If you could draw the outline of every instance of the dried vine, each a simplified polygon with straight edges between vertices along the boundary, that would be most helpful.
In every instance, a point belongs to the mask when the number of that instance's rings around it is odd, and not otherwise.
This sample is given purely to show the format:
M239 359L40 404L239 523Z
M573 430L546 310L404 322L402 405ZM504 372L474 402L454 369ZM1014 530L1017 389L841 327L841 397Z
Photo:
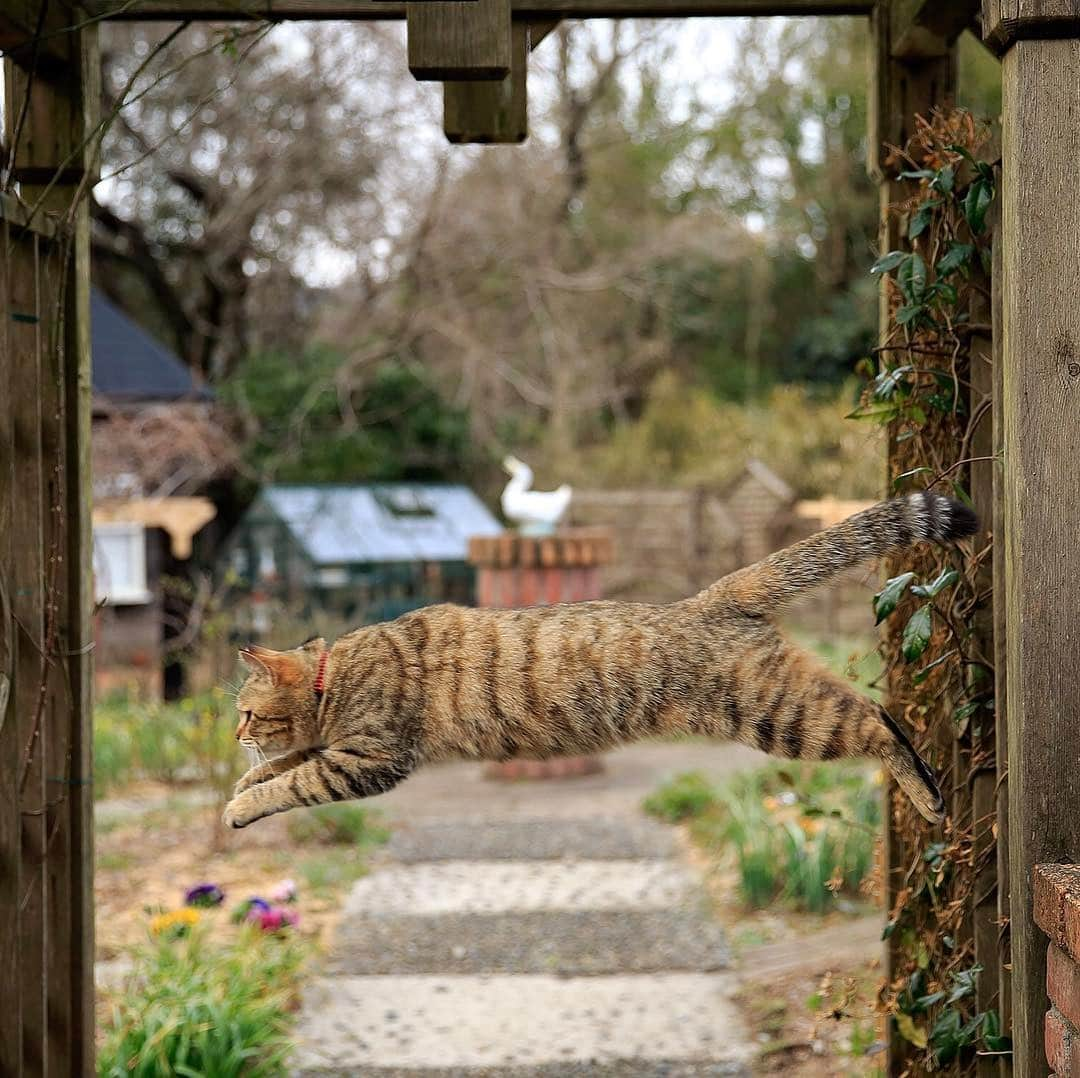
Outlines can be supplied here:
M890 577L874 600L878 621L887 623L882 647L890 705L915 733L916 744L941 774L950 814L942 828L930 832L904 797L894 797L891 804L892 902L885 934L893 953L893 978L881 988L880 1007L892 1023L895 1069L904 1073L973 1073L979 1054L1007 1054L1011 1048L996 1005L998 969L985 970L976 962L973 920L989 872L992 890L995 851L990 820L974 816L973 777L995 775L993 654L989 628L990 546L984 530L958 548L924 548L889 565ZM995 167L985 160L990 134L958 109L920 121L911 142L894 152L914 193L892 209L906 225L904 249L885 252L872 269L886 278L891 331L867 371L868 383L856 415L887 424L894 493L932 487L971 503L971 466L989 456L973 452L978 430L989 431L990 397L975 384L980 344L988 350L990 247L988 216L995 194Z

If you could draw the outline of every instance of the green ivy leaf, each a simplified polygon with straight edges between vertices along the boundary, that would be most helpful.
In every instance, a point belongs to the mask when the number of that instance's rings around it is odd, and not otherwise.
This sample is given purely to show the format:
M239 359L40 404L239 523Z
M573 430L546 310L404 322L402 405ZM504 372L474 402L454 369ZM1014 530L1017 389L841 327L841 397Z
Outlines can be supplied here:
M875 399L882 400L889 400L894 396L904 377L914 369L911 365L902 365L895 368L882 371L875 379L872 392Z
M929 185L931 190L934 190L944 194L948 194L953 190L955 179L955 169L951 166L945 166L935 174Z
M972 232L979 235L984 229L986 213L994 197L994 190L992 182L985 177L980 175L970 186L963 204L964 215Z
M932 622L931 605L928 603L918 609L908 621L903 631L901 643L904 656L908 662L918 659L925 651L929 644L932 633Z
M927 269L924 261L917 253L913 253L899 265L897 276L897 283L905 300L908 304L919 303L925 295L927 279Z
M960 243L956 241L952 241L942 258L938 260L935 267L939 277L947 276L966 266L975 252L975 246L971 244Z
M931 200L921 204L909 223L908 234L909 239L915 239L926 231L932 223L934 212L941 204L940 200Z
M954 986L947 999L947 1003L951 1004L974 994L976 990L977 977L984 970L981 965L977 964L967 969L953 974Z
M915 576L914 572L907 572L896 577L888 579L880 592L873 597L873 607L876 617L876 624L879 624L894 611L904 593Z
M917 303L903 305L897 310L895 318L898 325L907 325L913 322L926 312L925 304Z
M977 711L982 706L980 701L970 701L962 705L954 710L953 719L956 724L961 724Z
M912 587L911 592L919 597L931 599L935 597L946 588L954 584L959 578L959 572L954 569L945 569L934 580L926 584L917 585Z
M849 419L873 419L888 423L900 415L900 405L894 401L882 401L867 405L863 405L844 416Z
M899 251L892 251L877 259L870 269L870 274L886 273L894 269L910 256L907 252Z

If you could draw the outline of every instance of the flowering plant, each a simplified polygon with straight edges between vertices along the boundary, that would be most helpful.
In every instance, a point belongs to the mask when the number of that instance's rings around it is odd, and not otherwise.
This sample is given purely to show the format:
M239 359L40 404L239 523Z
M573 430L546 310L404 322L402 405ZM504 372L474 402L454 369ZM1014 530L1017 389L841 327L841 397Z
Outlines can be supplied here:
M149 928L151 935L158 936L163 935L167 938L172 939L180 938L188 934L191 928L199 921L200 915L197 909L187 907L182 909L160 913L151 918Z
M184 905L205 908L209 908L219 905L224 901L225 895L222 889L213 883L202 883L189 888L184 894Z

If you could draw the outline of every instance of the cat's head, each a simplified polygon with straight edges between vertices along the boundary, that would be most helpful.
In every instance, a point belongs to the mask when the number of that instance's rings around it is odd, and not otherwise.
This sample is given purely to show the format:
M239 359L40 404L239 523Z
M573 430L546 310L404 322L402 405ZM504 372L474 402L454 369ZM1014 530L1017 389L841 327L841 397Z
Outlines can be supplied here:
M289 651L275 651L255 645L242 649L238 655L250 672L236 697L239 716L236 738L244 745L275 753L313 747L319 743L317 718L319 699L315 686L320 657L327 647L322 639L317 638Z

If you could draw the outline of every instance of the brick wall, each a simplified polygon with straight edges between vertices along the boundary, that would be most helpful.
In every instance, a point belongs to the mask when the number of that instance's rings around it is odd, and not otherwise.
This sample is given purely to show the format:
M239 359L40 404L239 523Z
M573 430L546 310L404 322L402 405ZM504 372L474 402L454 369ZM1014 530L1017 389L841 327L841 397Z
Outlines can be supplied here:
M1047 1059L1056 1078L1080 1078L1080 866L1056 865L1040 865L1035 868L1034 904L1036 922L1050 938L1047 963L1047 992L1051 1003L1045 1022L1045 1040Z

